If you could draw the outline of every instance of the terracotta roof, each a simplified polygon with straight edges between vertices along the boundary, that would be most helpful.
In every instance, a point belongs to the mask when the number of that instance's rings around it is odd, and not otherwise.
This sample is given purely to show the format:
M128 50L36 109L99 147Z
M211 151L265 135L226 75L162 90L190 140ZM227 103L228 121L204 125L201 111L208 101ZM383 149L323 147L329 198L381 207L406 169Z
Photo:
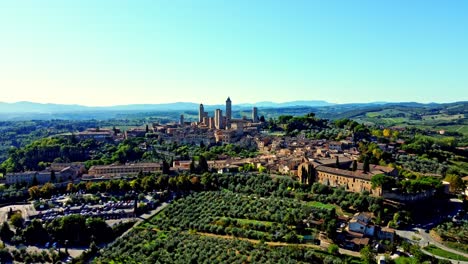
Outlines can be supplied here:
M325 172L328 173L342 176L352 178L356 178L365 180L369 180L372 178L373 174L369 173L364 173L361 171L352 171L344 170L336 168L324 166L325 165L321 165L316 168L317 171Z
M381 231L389 233L395 233L395 230L393 228L385 227L381 227Z
M369 238L354 238L350 241L353 242L355 244L360 245L364 245L364 246L369 244Z
M162 166L161 163L134 163L134 164L116 165L113 164L109 165L96 165L91 167L90 170L95 169L115 168L125 168L136 167L140 168L155 167L160 167Z

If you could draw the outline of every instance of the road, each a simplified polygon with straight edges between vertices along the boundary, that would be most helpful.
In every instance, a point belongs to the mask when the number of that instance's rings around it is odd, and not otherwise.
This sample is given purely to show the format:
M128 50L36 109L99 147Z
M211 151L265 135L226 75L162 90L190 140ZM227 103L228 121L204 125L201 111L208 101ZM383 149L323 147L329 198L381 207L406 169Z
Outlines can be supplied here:
M443 259L448 260L454 264L468 264L468 261L461 261L450 259L445 258L435 255L432 254L423 249L421 249L423 253L427 254L428 255L432 256L438 259Z
M448 247L440 243L432 238L429 233L425 233L423 230L419 229L421 237L422 237L421 241L425 241L422 243L426 243L426 247L428 242L429 243L435 245L440 248L446 251L448 251L456 254L461 255L467 258L468 258L468 254L463 252L458 251L454 249Z
M468 258L468 254L455 250L444 245L435 240L431 237L429 233L426 233L424 229L416 228L413 230L396 230L397 235L410 241L415 244L418 244L422 249L430 244L434 245L446 251L451 252L455 254L461 255ZM463 261L459 261L448 259L455 263L468 263ZM424 250L423 251L425 254L432 255L432 254ZM443 259L445 258L438 257L437 258Z
M270 246L296 246L317 249L323 251L327 251L327 250L329 246L331 244L322 240L321 241L320 245L307 244L307 243L300 244L281 242L263 242L266 244ZM231 235L220 235L211 233L197 232L198 235L220 238L225 239L234 239L246 241L256 244L260 243L260 240L239 237L235 237ZM339 248L339 253L343 255L347 255L360 258L361 256L359 252L347 250L348 249Z

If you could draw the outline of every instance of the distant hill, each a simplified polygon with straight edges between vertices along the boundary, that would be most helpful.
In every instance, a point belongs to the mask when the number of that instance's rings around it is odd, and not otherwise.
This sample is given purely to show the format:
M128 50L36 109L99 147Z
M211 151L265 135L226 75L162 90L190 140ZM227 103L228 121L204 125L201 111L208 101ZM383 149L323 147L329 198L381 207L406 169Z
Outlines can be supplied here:
M86 107L79 105L74 105L52 104L46 104L30 102L22 101L23 102L9 103L0 102L0 113L42 113L59 112L82 111L86 109Z
M274 108L295 107L304 106L311 107L315 107L330 106L335 104L320 100L312 100L310 101L295 101L280 103L273 102L267 101L258 102L254 104L240 104L237 106L244 107L250 107L257 106L255 107Z
M465 121L468 115L468 102L458 102L442 104L435 103L425 104L414 102L403 102L399 103L385 102L334 104L323 101L293 101L284 103L266 102L260 102L252 104L233 104L233 116L249 116L253 105L259 108L259 114L271 119L280 115L302 115L313 111L317 116L329 119L350 118L364 122L379 124L383 121L387 124L411 124L416 120L423 119L428 116L431 120L446 121L453 115L461 114L463 116L457 118L457 124ZM166 120L177 120L180 114L184 114L187 120L197 120L199 103L187 102L180 102L161 104L138 104L103 107L91 107L79 105L47 104L28 102L6 103L0 102L0 120L49 120L53 119L76 120L96 119L100 120L117 118L150 117L157 117ZM225 104L205 105L205 110L212 114L214 109L219 108L224 110ZM443 116L430 116L439 114ZM450 124L456 121L450 120Z
M8 103L0 102L0 113L53 113L76 112L93 111L91 112L102 111L173 111L194 110L198 110L199 103L185 102L180 102L160 104L141 104L121 105L105 107L91 107L79 105L51 104L46 104L30 102L24 102ZM254 106L260 107L277 108L289 107L306 106L312 107L327 106L334 105L325 101L294 101L290 102L279 103L271 102L262 102L250 104L234 104L232 109L239 109L250 108ZM225 105L205 105L205 109L214 109L219 108L223 109Z

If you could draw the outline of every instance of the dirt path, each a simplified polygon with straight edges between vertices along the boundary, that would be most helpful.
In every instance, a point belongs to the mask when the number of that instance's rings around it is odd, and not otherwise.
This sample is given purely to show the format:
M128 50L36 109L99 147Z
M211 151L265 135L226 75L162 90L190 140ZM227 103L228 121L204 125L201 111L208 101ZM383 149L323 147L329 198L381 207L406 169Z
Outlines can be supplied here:
M311 248L319 250L326 251L329 245L330 244L322 241L320 246L311 244L300 244L281 242L263 242L266 244L270 246L294 246ZM260 240L256 240L252 239L236 237L228 235L220 235L209 233L200 232L196 232L196 234L204 236L211 237L226 239L236 239L246 241L257 244L261 242ZM340 248L338 253L355 257L360 257L360 253Z

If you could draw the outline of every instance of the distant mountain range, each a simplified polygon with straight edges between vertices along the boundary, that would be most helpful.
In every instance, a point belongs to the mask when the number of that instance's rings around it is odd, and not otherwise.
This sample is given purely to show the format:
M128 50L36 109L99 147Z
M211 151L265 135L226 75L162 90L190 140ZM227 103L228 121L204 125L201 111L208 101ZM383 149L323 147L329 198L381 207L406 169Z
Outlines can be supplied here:
M50 120L54 119L69 120L90 120L123 119L139 117L145 117L158 118L162 120L177 120L180 114L184 114L188 120L193 120L198 114L199 103L187 102L181 102L161 104L138 104L103 107L91 107L79 105L47 104L28 102L6 103L0 102L0 121L39 120ZM436 113L443 110L447 113L459 113L464 114L468 113L468 102L440 103L430 103L426 104L414 102L382 102L360 103L334 104L324 101L293 101L284 103L266 102L260 102L253 104L234 104L232 109L235 116L244 116L249 114L253 106L258 107L259 113L267 118L276 117L280 115L301 115L313 112L319 117L328 119L365 117L367 112L378 112L385 109L401 111L407 113L421 113L431 112ZM225 104L221 105L204 105L206 111L212 114L216 108L225 109Z
M199 103L185 102L181 102L158 104L140 104L122 105L103 107L93 107L78 105L52 104L46 104L30 102L24 102L8 103L0 102L0 113L55 113L78 112L82 112L89 111L93 112L100 111L173 111L194 110L198 110ZM294 101L281 103L269 102L265 101L252 104L234 104L232 109L239 110L249 108L254 106L266 108L279 108L303 106L312 107L321 107L335 105L324 101L316 101ZM219 108L224 109L225 105L205 105L205 109L214 109Z

